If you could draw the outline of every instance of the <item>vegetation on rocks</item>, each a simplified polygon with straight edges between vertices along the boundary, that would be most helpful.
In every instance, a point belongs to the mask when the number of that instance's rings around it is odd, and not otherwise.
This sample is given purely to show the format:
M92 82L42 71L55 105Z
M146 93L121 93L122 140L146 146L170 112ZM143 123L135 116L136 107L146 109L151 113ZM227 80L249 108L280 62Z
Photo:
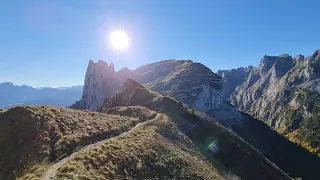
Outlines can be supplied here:
M258 68L251 69L248 74L240 79L242 82L236 87L232 85L238 83L238 75L243 69L223 72L224 76L228 77L223 79L227 85L225 88L227 93L231 92L229 99L232 104L241 111L248 113L252 116L264 122L274 129L287 137L292 141L304 147L314 153L319 153L319 102L320 98L319 91L320 73L319 75L320 55L320 50L316 50L312 55L305 58L301 54L294 58L286 54L278 56L264 56L261 60Z
M320 93L301 88L295 88L291 93L287 100L288 106L282 112L280 118L285 119L285 126L279 131L287 137L292 141L300 145L305 148L311 152L320 154ZM294 100L296 105L290 105L289 103Z
M232 126L233 131L236 133L249 143L255 147L267 157L271 161L284 171L290 176L295 178L299 177L303 179L317 179L319 176L320 158L317 157L317 155L311 153L302 147L290 141L285 137L281 135L276 131L271 129L268 125L263 122L253 118L247 114L243 114L244 118L243 123Z

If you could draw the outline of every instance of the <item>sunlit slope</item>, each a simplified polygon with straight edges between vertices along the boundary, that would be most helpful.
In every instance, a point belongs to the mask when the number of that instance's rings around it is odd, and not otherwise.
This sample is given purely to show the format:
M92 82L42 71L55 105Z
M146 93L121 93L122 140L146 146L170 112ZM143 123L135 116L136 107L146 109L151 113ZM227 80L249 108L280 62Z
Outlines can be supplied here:
M176 124L181 133L185 133L201 153L206 156L209 161L217 168L222 171L228 170L245 179L290 179L287 175L275 165L269 161L257 150L242 139L214 121L214 120L203 114L190 112L184 105L168 97L165 97L142 87L130 78L125 84L120 93L115 96L110 98L99 110L102 112L110 113L116 106L130 106L137 105L146 107L154 111L166 114L172 122ZM213 152L210 148L215 144L217 145L217 151Z
M198 151L194 144L183 134L179 130L176 125L163 114L159 114L155 119L143 123L134 128L129 132L117 137L106 140L95 146L77 155L58 170L57 179L135 179L220 179L224 179L220 172L205 159Z
M37 106L33 107L16 107L0 113L0 180L13 179L29 172L31 179L41 176L47 165L71 154L84 146L110 137L115 136L127 131L140 122L139 118L129 118L121 116L83 111L79 111L63 108L57 108L50 106Z

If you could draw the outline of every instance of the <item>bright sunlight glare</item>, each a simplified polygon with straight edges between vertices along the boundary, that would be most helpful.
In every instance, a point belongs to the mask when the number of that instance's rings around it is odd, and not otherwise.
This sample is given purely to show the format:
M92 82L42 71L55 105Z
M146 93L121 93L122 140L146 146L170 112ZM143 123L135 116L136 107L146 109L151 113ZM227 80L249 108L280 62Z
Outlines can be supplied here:
M118 30L113 32L112 32L110 36L110 41L113 47L118 50L123 50L127 48L129 44L129 39L127 35L124 31L120 30Z

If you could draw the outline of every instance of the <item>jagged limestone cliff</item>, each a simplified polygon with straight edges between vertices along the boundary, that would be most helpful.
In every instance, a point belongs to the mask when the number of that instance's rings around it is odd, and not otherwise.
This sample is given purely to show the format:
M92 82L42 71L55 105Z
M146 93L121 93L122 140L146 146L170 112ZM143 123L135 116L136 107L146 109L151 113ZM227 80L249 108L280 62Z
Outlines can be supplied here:
M85 79L84 92L81 100L71 108L82 109L87 109L94 111L98 109L107 98L115 94L120 88L119 83L122 84L127 78L131 78L144 85L148 88L163 95L171 97L186 104L190 108L210 114L213 117L220 121L231 120L241 121L242 117L240 113L228 103L226 102L222 92L223 81L221 77L214 73L208 68L200 63L196 63L190 60L166 60L142 66L134 70L129 70L128 68L124 68L117 72L115 72L113 68L108 67L105 62L100 61L97 63L90 62Z
M85 77L84 87L83 90L83 94L81 100L77 102L73 105L71 107L75 109L87 109L91 111L95 111L99 107L102 105L105 99L115 94L117 90L122 86L122 82L116 75L113 64L108 65L106 62L99 60L97 64L90 60Z
M316 112L317 102L315 95L310 95L310 93L319 94L320 87L319 83L320 79L320 51L318 50L311 56L304 59L304 56L299 55L294 58L286 54L278 56L264 56L261 61L257 71L251 70L247 77L244 78L244 82L234 89L226 89L227 92L233 91L229 99L231 103L241 111L246 112L258 119L262 120L279 132L287 135L290 139L298 142L309 149L314 152L319 152L320 148L320 140L319 135L316 135L312 138L307 138L309 133L303 133L302 129L306 129L307 125L306 122L308 118L313 118L313 124L317 124ZM309 132L318 132L313 134L319 134L320 128L314 128L312 131L309 127ZM313 97L311 101L306 101L299 97L309 98ZM232 75L229 74L229 80L232 81ZM292 133L296 133L294 139Z

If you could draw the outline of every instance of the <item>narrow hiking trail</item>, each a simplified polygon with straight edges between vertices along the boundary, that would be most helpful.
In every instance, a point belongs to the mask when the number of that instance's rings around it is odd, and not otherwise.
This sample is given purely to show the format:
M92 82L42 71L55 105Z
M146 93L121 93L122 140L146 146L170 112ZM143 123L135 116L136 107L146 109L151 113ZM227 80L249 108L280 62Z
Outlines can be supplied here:
M112 138L108 138L93 144L85 146L83 148L67 157L54 164L50 166L46 172L42 175L40 179L43 180L54 180L58 171L58 169L62 167L64 164L75 156L80 153L82 153L88 150L89 149L93 148L93 147L98 145L103 142L110 140ZM116 136L112 137L113 138L114 138L125 135L125 134L129 133L137 128L142 122L140 123L139 123L128 131L125 132ZM151 120L157 119L159 114L157 114L157 116L153 119Z
M56 174L59 168L63 166L67 161L71 159L78 154L84 152L89 149L94 147L105 141L111 139L109 138L108 138L93 144L85 146L78 151L74 153L67 157L66 157L58 162L50 166L46 172L44 173L40 179L43 180L51 180L55 179ZM130 132L133 128L132 129L117 136L112 137L112 138L120 136L125 134L126 133ZM140 123L135 126L135 127L139 125Z

